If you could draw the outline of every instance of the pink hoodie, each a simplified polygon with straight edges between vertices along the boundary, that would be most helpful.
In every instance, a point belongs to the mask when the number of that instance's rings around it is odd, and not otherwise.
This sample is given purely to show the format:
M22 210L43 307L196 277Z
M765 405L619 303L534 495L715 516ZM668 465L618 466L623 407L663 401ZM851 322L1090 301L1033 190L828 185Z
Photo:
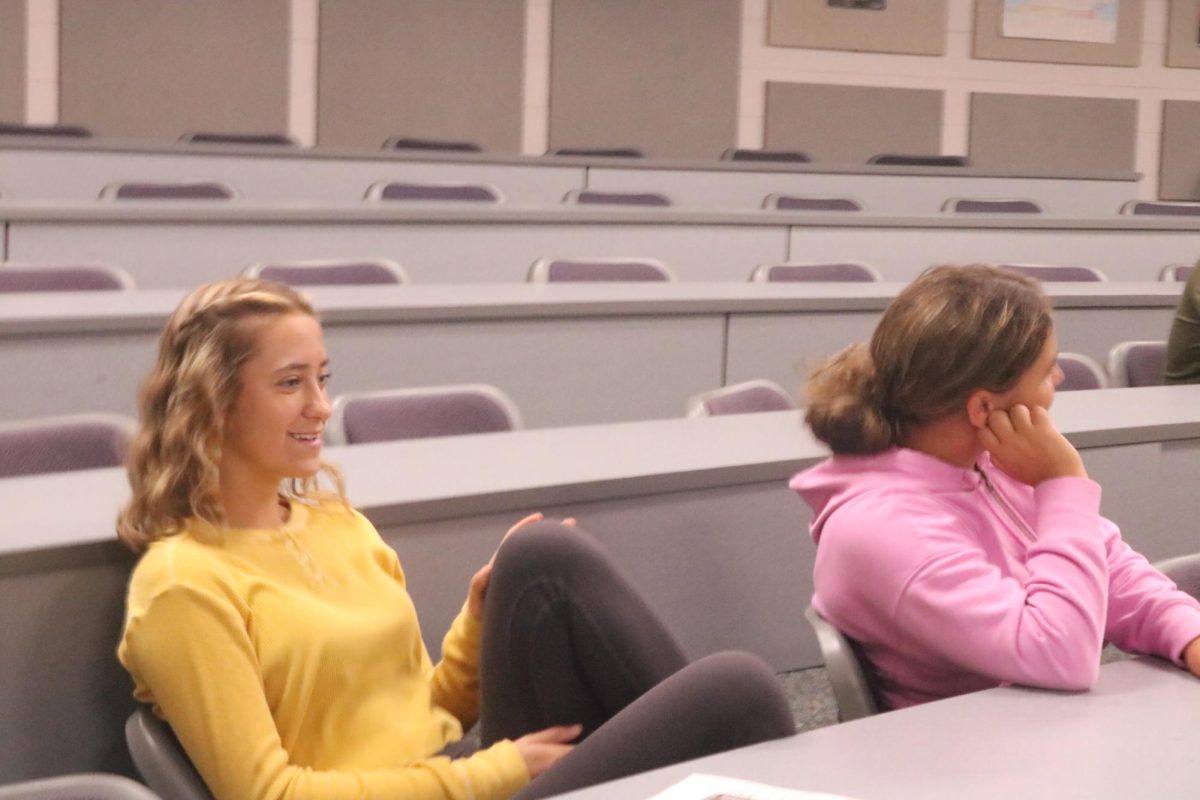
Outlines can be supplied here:
M836 456L794 477L789 485L813 508L812 537L817 542L814 604L819 613L859 644L875 670L880 698L888 707L901 707L1008 683L1074 690L1087 689L1096 679L1104 639L1128 651L1160 655L1179 664L1183 648L1200 634L1200 603L1182 592L1121 540L1117 526L1099 515L1101 488L1090 480L1068 477L1048 480L1033 488L1005 475L984 454L975 470L964 470L912 449L894 449L868 457Z

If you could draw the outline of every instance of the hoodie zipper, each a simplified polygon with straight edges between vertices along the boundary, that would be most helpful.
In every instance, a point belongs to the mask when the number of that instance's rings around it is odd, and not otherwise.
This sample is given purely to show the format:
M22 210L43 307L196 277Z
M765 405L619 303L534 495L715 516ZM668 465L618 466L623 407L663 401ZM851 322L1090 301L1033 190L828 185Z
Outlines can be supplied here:
M1036 540L1035 534L1028 525L1012 507L1007 500L992 483L988 477L979 466L975 464L974 469L980 477L987 492L1021 534L1027 546L1032 546Z

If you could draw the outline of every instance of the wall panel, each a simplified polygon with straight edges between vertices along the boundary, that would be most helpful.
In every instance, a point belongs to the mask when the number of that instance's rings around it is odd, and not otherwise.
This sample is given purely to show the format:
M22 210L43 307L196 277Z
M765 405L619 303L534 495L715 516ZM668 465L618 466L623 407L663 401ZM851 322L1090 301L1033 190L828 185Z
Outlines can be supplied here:
M26 63L26 9L25 0L0 0L0 121L21 122L25 120L25 109L26 97L25 86L27 74Z
M1200 102L1192 101L1166 100L1164 104L1161 143L1160 184L1160 198L1167 200L1200 200L1200 149L1197 144L1200 139Z
M1137 101L1130 99L1009 94L975 92L971 94L969 156L974 165L986 167L1011 167L1054 170L1110 170L1133 169L1137 132Z
M814 160L847 163L864 162L872 155L882 152L936 154L941 152L942 111L943 97L941 91L880 87L768 82L764 147L771 149L798 149L808 153Z
M172 139L189 130L248 132L277 132L287 130L288 48L290 3L286 0L209 0L203 3L162 2L158 0L62 0L60 10L60 119L90 127L99 135Z
M639 147L652 156L714 158L736 141L741 3L737 0L659 0L649 3L638 0L555 0L552 6L552 22L549 139L551 147Z
M525 3L518 0L328 0L320 5L318 65L318 143L325 145L377 146L392 135L475 141L489 151L519 153L521 142L522 94L525 24Z

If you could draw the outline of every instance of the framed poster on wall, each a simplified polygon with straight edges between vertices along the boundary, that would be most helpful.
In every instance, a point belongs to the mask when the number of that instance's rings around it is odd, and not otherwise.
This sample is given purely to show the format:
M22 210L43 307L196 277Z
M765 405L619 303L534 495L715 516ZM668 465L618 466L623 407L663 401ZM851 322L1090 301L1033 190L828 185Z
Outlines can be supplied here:
M1143 0L1040 0L1036 3L1019 0L976 0L975 30L973 57L987 59L1118 66L1139 66L1142 47Z

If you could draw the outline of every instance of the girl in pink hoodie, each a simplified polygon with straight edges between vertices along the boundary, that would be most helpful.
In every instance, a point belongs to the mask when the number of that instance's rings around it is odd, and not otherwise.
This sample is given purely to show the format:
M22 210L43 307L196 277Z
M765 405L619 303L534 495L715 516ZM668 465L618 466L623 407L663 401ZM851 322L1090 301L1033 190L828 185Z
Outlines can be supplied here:
M1087 689L1097 677L1101 647L1107 639L1126 651L1160 655L1200 676L1200 606L1122 541L1117 526L1099 515L1101 488L1088 478L1081 457L1053 425L1047 411L1062 375L1056 364L1057 347L1048 303L1034 280L992 268L973 266L932 268L907 287L884 313L869 345L853 345L817 369L810 380L807 422L836 455L793 478L791 485L813 509L812 536L817 543L814 604L818 612L856 642L873 667L878 699L889 708L901 707L1007 683L1071 690Z

